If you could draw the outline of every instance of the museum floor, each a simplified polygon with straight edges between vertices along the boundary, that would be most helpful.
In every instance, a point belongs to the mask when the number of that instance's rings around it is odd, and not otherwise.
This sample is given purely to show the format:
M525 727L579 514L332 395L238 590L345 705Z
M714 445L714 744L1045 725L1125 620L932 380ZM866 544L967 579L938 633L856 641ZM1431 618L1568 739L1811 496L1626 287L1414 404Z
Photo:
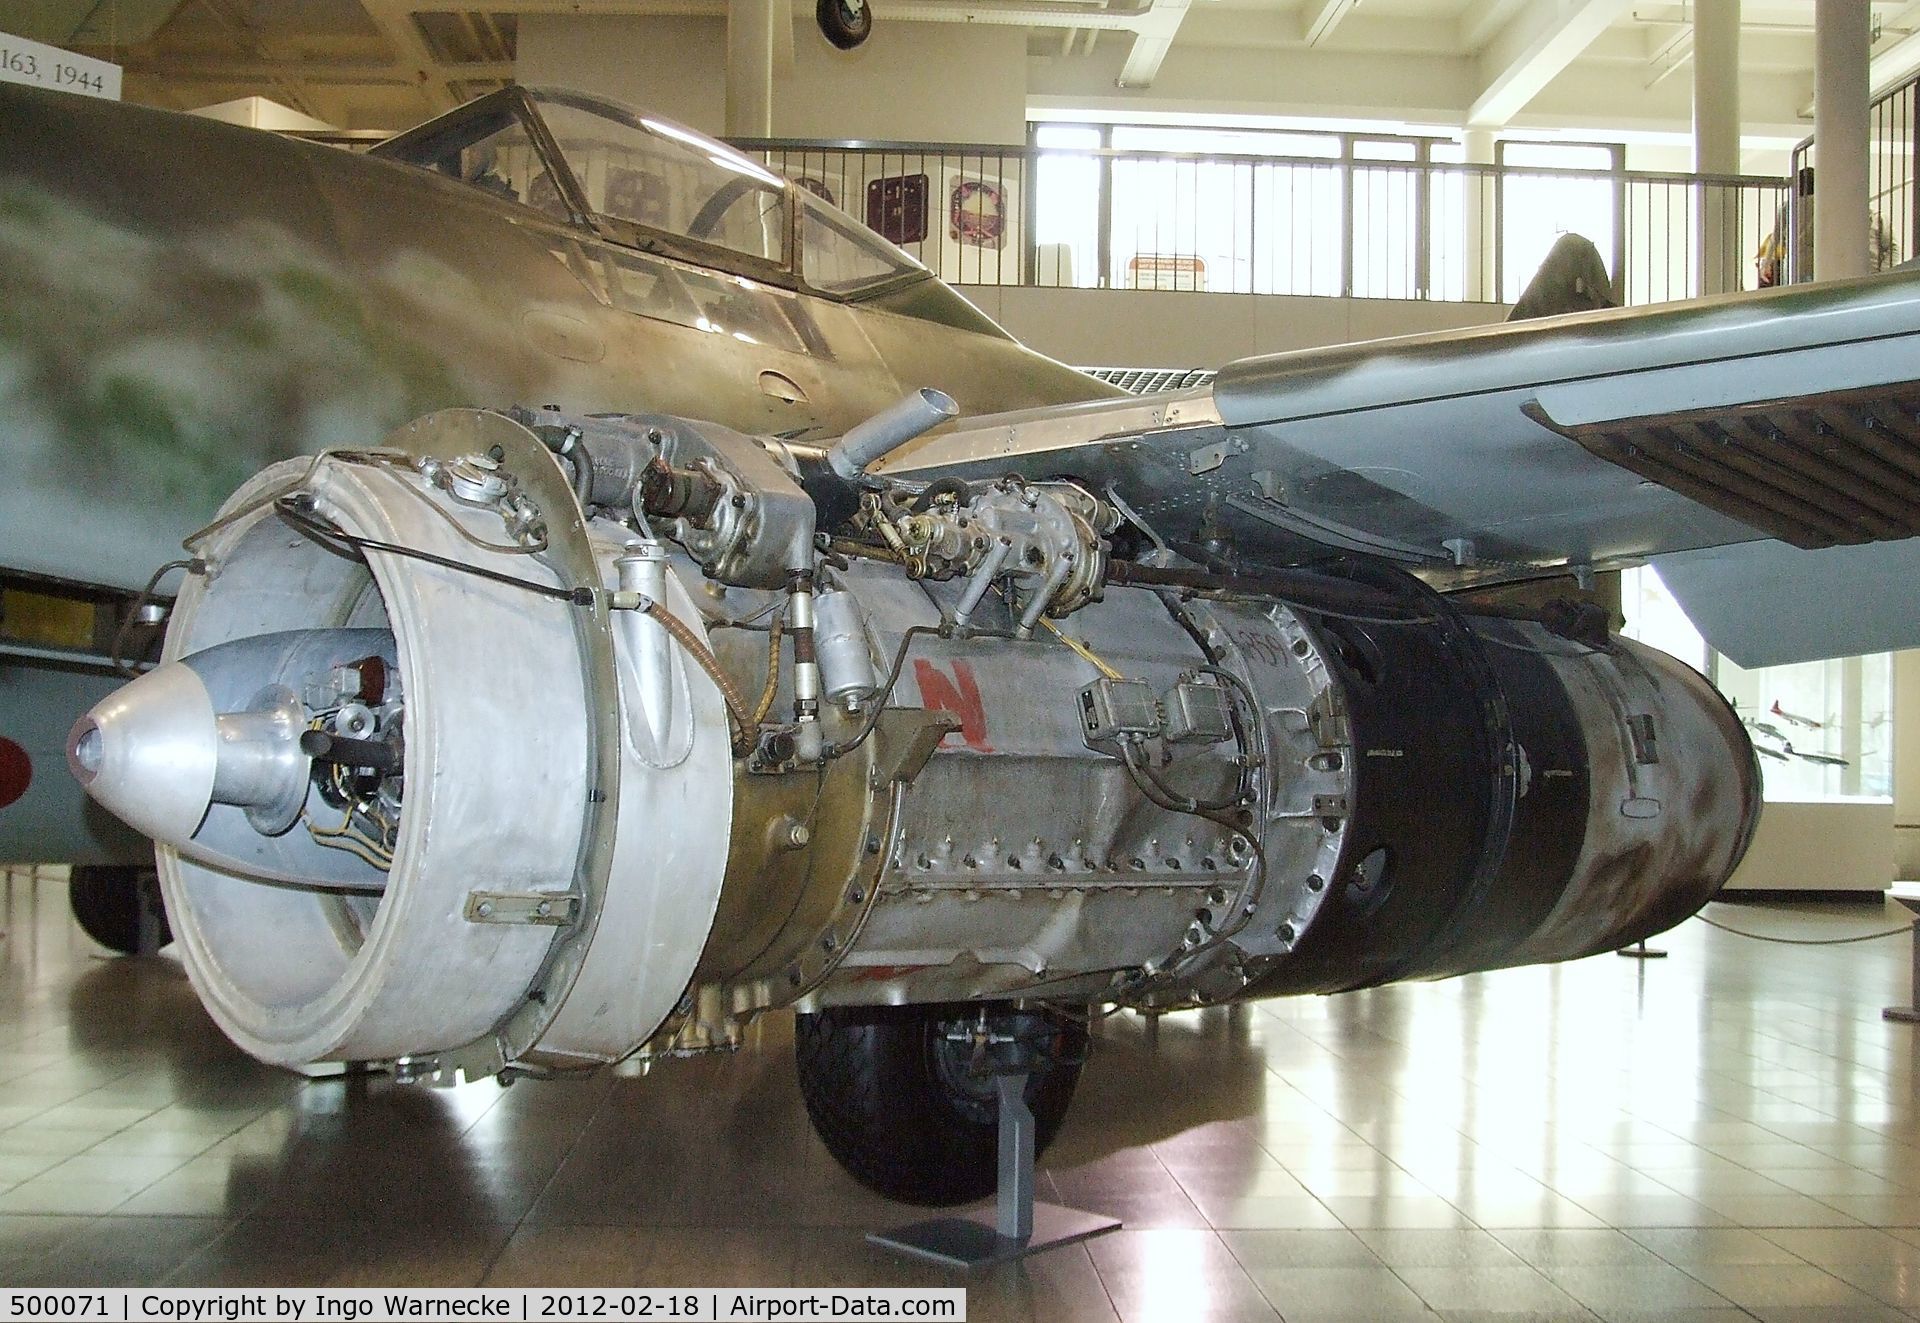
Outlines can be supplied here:
M1203 1014L1106 1020L1064 1133L1045 1161L1042 1195L1123 1216L1123 1232L968 1281L970 1319L1105 1320L1470 1320L1866 1320L1920 1317L1920 1100L1912 1029L1881 1022L1881 1004L1906 999L1906 940L1835 946L1767 946L1691 922L1659 942L1672 957L1647 963L1616 958ZM67 919L63 882L15 875L0 900L0 1284L953 1284L952 1277L869 1250L861 1232L913 1218L843 1177L808 1131L793 1081L788 1020L775 1016L737 1058L674 1063L645 1078L431 1090L374 1082L308 1082L245 1060L210 1026L172 958L104 959ZM1901 923L1904 910L1717 906L1712 918L1769 934L1827 938Z

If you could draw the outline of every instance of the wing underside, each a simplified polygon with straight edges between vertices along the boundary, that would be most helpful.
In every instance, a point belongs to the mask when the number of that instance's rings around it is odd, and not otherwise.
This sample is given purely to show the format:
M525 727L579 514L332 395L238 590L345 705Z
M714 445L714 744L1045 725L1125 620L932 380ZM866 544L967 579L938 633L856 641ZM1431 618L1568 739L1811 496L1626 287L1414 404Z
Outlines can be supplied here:
M972 419L898 454L887 467L898 476L1069 476L1117 496L1182 553L1250 568L1306 564L1336 552L1391 560L1445 590L1578 570L1670 563L1693 597L1721 596L1708 639L1736 658L1781 660L1920 643L1920 621L1881 602L1826 612L1817 640L1768 641L1765 588L1787 570L1830 593L1852 575L1918 572L1920 568L1920 272L1246 359L1225 367L1209 386L1186 392Z

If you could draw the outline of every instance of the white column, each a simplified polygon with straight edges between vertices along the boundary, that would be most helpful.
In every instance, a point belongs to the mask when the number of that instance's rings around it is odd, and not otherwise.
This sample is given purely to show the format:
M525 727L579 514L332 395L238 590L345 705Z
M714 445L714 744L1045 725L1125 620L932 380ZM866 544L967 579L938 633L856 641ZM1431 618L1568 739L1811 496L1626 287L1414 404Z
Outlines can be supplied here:
M1740 119L1739 75L1740 0L1695 0L1693 22L1693 120L1695 173L1711 175L1731 175L1740 172ZM1741 287L1738 264L1742 256L1737 228L1737 210L1732 190L1712 185L1700 186L1698 250L1701 258L1696 268L1696 294L1721 293Z
M1694 168L1698 173L1735 174L1739 172L1741 115L1739 77L1740 0L1694 0L1693 31L1693 104Z
M1501 291L1494 287L1494 274L1497 269L1493 248L1497 230L1493 213L1496 195L1493 178L1485 174L1467 174L1464 179L1463 198L1464 205L1465 297L1469 300L1501 301ZM1495 132L1489 129L1466 128L1463 141L1465 159L1470 164L1491 164L1494 158Z
M1894 654L1894 692L1892 729L1894 750L1893 785L1897 878L1920 878L1920 650L1909 650Z
M1868 201L1870 21L1868 0L1815 0L1816 44L1815 90L1814 275L1821 280L1839 279L1868 273Z
M727 55L725 97L726 136L733 137L764 138L772 136L772 87L777 9L772 0L727 0Z

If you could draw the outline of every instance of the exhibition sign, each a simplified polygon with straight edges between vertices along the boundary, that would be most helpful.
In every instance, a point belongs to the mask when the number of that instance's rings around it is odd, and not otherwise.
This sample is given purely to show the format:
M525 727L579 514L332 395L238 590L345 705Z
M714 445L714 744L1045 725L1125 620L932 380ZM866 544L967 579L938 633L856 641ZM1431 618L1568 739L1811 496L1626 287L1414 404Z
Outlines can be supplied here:
M122 67L109 62L68 52L57 47L0 32L0 81L26 84L117 101L121 98Z

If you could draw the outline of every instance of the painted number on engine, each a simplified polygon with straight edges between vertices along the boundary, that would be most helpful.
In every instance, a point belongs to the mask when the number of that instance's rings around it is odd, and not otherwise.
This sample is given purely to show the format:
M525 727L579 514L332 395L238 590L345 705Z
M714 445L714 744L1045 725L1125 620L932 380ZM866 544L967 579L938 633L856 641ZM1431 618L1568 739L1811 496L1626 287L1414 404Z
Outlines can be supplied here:
M1228 638L1246 654L1249 659L1271 669L1280 669L1286 664L1286 642L1278 635L1269 631L1250 629L1227 629Z
M935 663L925 659L916 658L914 662L916 682L925 708L950 712L960 723L961 729L941 741L944 748L957 739L963 747L979 753L990 753L994 751L987 739L986 717L979 688L969 663L964 660L952 661L950 676Z

